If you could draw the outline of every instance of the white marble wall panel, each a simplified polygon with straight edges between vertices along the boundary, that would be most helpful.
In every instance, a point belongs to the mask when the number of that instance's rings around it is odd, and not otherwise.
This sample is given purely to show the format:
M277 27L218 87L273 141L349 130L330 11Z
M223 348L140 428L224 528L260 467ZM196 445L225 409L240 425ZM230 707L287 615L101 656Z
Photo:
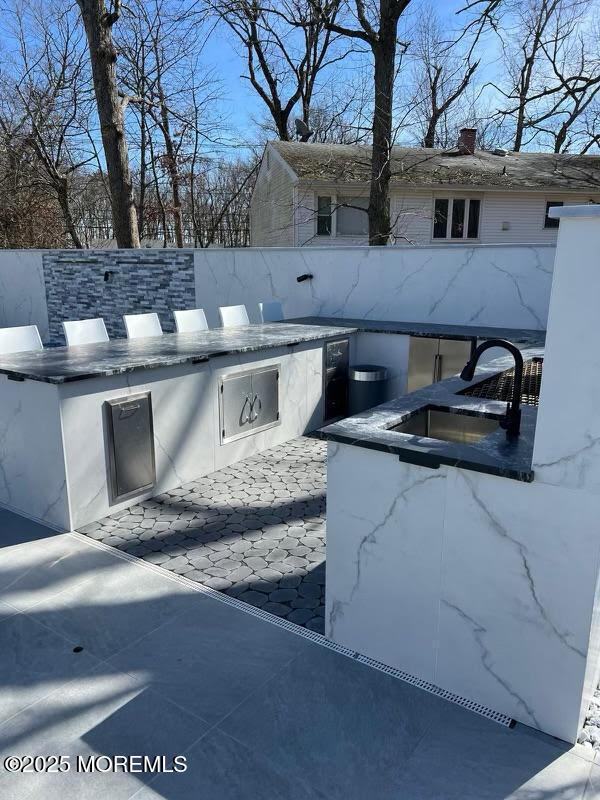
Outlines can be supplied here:
M328 448L327 572L326 635L338 643L429 681L434 681L435 673L446 468L430 469L401 463L397 456L330 442Z
M115 504L111 503L108 483L103 405L105 401L150 391L152 395L156 467L156 486L150 495L166 491L212 471L214 467L215 432L218 424L215 418L211 371L208 365L199 365L171 368L89 380L61 386L61 409L71 510L71 528L76 528L127 507L141 498Z
M69 513L57 387L48 384L31 382L16 382L8 380L6 376L0 376L0 392L2 399L0 410L0 505L60 530L68 529Z
M324 376L323 372L324 364L323 346L316 347L308 345L298 347L298 352L302 354L306 370L306 392L305 396L306 408L306 431L312 431L322 426L324 419L324 403L323 384Z
M44 277L42 262L42 251L30 250L1 250L0 255L0 327L37 324L43 342L48 339L48 318Z
M600 295L600 273L598 269L598 254L600 247L600 207L582 207L586 216L561 218L550 307L540 404L537 420L533 464L537 481L600 493L600 352L597 341L598 299Z
M328 454L327 575L326 632L332 640L567 741L574 742L598 678L600 571L600 495L539 483L526 483L449 467L433 470L401 463L394 455L330 442Z
M599 563L598 520L600 516L600 498L587 496L584 503L581 493L536 483L530 484L459 470L450 470L447 485L436 684L479 702L562 739L574 742L581 710Z
M554 246L496 245L373 248L366 247L205 249L195 251L196 297L198 306L204 306L210 325L218 325L217 310L218 305L246 303L252 321L258 321L258 302L274 299L281 301L287 318L312 314L409 321L518 327L545 329L554 255ZM313 274L313 280L297 284L296 277L306 273Z

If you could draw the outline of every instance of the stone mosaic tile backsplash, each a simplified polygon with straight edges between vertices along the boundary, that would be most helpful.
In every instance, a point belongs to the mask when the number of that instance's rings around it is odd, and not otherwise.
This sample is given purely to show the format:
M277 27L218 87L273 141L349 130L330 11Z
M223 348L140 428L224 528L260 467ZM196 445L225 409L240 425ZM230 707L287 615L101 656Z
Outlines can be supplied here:
M122 315L128 313L158 312L164 332L173 332L175 327L172 311L176 309L194 308L195 304L194 266L192 253L173 250L94 251L60 250L43 253L43 265L49 321L49 345L65 345L61 321L103 316L110 338L126 336Z

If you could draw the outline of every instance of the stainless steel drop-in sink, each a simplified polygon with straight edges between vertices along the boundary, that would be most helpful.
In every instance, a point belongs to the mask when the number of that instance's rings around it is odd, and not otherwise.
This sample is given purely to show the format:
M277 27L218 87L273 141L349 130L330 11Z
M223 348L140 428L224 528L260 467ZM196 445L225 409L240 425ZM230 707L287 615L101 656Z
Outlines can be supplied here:
M473 444L499 429L500 417L486 417L476 416L460 411L452 411L434 406L427 406L411 416L405 421L390 428L391 431L464 444Z

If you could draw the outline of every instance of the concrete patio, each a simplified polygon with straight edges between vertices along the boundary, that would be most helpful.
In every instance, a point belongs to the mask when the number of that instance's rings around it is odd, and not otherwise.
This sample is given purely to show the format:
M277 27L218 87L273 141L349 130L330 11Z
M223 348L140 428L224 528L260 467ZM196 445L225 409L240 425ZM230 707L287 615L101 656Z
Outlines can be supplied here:
M0 768L1 798L122 798L186 800L201 797L370 798L386 800L541 798L576 800L600 797L600 768L581 746L570 747L523 726L509 729L330 649L316 633L255 618L247 606L162 569L75 534L58 535L1 511L2 545L0 567L0 762L8 755L63 755L75 760L76 755L185 755L188 769L180 774L84 773L12 774Z

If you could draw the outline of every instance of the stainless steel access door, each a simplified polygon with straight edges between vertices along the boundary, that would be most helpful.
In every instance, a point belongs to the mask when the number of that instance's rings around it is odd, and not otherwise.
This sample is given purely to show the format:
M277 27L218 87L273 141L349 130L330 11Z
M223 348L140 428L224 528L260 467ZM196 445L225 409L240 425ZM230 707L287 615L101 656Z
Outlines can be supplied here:
M253 430L263 429L279 422L279 393L278 389L279 379L279 369L275 367L261 370L252 373L252 394L251 421Z
M280 419L279 408L279 383L280 365L221 377L219 386L220 400L221 443L225 443L279 424Z
M108 445L109 474L112 502L119 501L152 488L155 483L155 461L151 393L137 395L121 398L105 402Z
M220 405L221 437L222 441L229 441L250 432L251 428L252 381L250 372L223 377L220 382Z

